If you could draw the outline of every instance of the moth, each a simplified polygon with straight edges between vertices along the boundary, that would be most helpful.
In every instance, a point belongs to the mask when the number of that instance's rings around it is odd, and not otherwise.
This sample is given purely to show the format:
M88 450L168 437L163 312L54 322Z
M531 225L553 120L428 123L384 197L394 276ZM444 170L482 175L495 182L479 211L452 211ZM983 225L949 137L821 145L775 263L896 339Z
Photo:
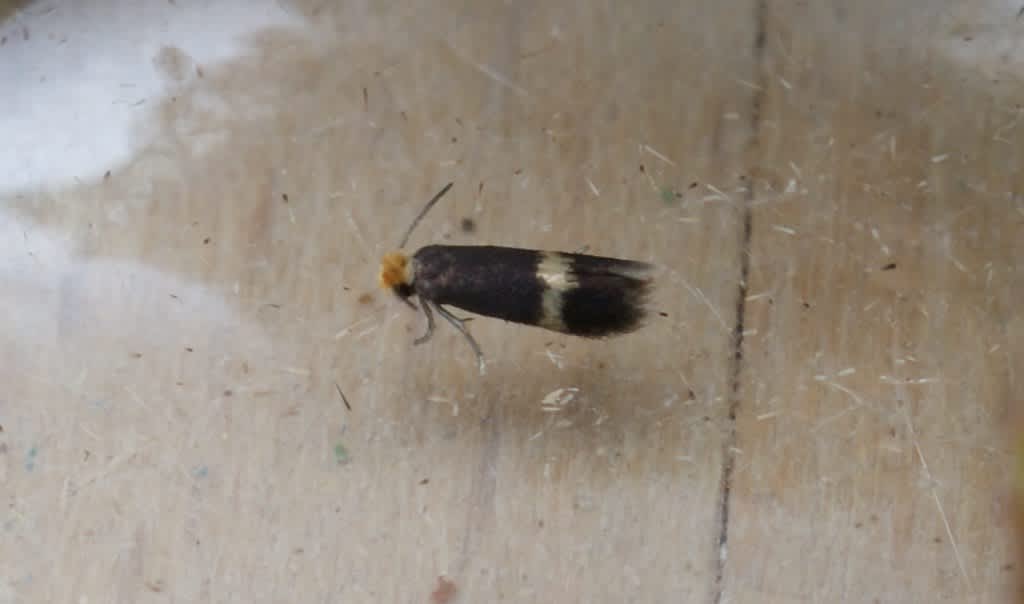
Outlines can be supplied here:
M399 250L383 256L379 278L381 287L390 290L407 305L416 310L411 298L416 297L427 322L426 332L414 340L414 346L429 341L435 330L435 313L443 318L464 336L474 351L482 373L484 366L482 350L465 325L472 319L456 317L446 306L483 316L585 338L603 338L633 332L642 326L648 314L648 301L652 286L651 264L639 261L575 253L494 246L460 245L426 245L410 256ZM454 184L450 182L425 205L409 227L397 249L403 249L416 225Z

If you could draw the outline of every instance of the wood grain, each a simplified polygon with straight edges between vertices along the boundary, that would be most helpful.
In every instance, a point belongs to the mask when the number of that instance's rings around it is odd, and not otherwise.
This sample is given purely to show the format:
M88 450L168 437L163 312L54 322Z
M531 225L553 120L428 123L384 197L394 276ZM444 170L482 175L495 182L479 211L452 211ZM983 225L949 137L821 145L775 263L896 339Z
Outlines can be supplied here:
M943 60L925 52L932 39L911 38L900 53L878 55L892 40L884 22L893 15L843 14L782 8L770 16L785 32L770 40L759 79L765 99L760 130L745 346L729 532L729 559L724 602L852 601L863 602L1004 601L1016 570L1015 557L1006 540L1008 492L1004 477L1013 457L1002 427L1017 402L1011 377L1014 342L1007 330L1020 291L1021 217L1015 193L1021 189L1019 137L995 143L998 128L1016 119L1004 91L976 74L949 73ZM874 38L841 34L826 46L814 29L869 31L872 17L879 19Z
M288 19L246 33L236 52L205 58L200 24L243 15L233 1L169 4L133 12L111 0L96 0L75 10L22 8L0 23L0 57L24 68L16 90L53 101L45 82L62 83L52 125L19 102L7 107L41 144L61 139L59 116L100 112L88 92L107 89L132 125L127 160L102 154L111 124L95 123L96 160L70 177L59 152L31 187L0 182L0 239L4 244L0 377L0 602L429 602L445 584L450 602L1003 602L1020 575L1012 539L1011 420L1019 406L1024 238L1017 82L1000 70L965 67L962 38L988 35L977 13L912 4L690 3L273 3ZM492 244L613 255L657 264L656 312L645 330L608 342L589 342L482 318L469 324L489 361L483 377L462 337L444 324L429 344L413 347L423 319L376 287L378 265L429 196L449 180L457 184L420 226L410 243ZM116 86L101 78L111 40L138 39L138 56L117 55L139 71ZM155 77L166 87L143 98L137 89Z

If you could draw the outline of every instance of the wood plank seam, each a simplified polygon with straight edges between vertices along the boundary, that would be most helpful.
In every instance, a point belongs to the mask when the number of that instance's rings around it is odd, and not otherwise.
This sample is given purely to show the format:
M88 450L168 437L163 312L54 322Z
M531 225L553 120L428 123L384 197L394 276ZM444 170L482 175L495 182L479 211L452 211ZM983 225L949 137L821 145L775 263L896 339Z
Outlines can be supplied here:
M723 465L721 474L717 531L717 552L712 553L715 557L715 582L712 594L712 603L720 604L724 591L723 583L727 556L732 477L735 465L735 447L737 439L736 420L740 404L740 395L743 360L744 330L753 227L752 207L754 199L754 179L752 175L748 177L748 186L743 199L742 218L742 233L740 238L740 278L738 283L732 344L733 352L729 373L730 379L730 393L728 417L728 432L723 441ZM765 87L764 58L766 31L766 0L757 0L755 4L755 35L753 43L753 56L756 72L756 88L751 100L750 125L751 137L748 144L747 162L749 168L753 159L757 158L761 125L761 112Z

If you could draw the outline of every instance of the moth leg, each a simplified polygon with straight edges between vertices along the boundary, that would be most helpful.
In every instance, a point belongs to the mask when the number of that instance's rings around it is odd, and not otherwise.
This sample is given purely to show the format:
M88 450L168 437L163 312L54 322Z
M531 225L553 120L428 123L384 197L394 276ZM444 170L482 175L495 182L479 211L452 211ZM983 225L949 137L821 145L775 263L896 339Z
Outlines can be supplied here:
M427 320L427 329L425 334L413 341L414 345L419 345L424 343L430 339L435 330L435 323L433 315L431 311L431 305L427 300L420 298L420 306Z
M408 306L413 310L418 310L416 306L410 301L408 297L400 297L401 300Z
M480 369L481 374L483 375L485 366L483 354L481 348L465 326L465 323L471 319L461 319L455 316L440 305L435 305L435 308L439 314L457 329L467 340L475 353Z

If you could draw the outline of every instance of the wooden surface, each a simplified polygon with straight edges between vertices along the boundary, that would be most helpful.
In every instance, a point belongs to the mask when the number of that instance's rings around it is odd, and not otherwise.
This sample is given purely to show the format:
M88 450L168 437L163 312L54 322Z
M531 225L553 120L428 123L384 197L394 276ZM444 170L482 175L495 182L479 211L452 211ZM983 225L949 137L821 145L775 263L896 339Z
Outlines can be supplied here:
M0 155L3 261L0 421L0 602L426 602L443 600L439 576L452 583L451 602L1010 602L1020 572L1013 535L1013 421L1019 421L1024 239L1020 73L1015 71L1011 6L766 2L528 3L352 4L92 0L72 8L44 2L0 4L0 72L13 92L0 102L0 128L12 143ZM656 312L645 330L613 341L587 342L481 318L470 325L489 361L482 378L463 339L444 324L430 344L412 347L423 319L375 287L378 265L428 197L449 180L457 184L410 242L486 243L625 256L658 264Z

